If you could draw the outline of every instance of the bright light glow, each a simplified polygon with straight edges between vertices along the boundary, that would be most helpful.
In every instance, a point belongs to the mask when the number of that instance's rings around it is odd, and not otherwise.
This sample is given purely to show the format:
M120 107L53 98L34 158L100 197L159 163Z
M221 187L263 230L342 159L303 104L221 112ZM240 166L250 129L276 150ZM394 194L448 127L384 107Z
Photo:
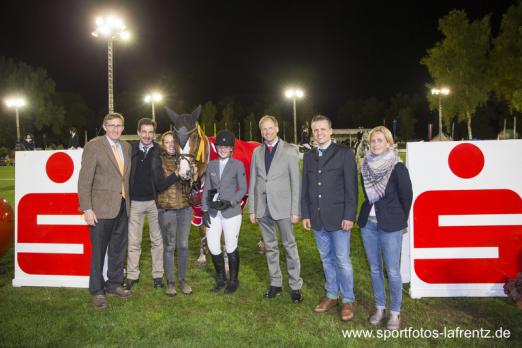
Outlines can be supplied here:
M285 96L288 98L300 98L304 97L304 91L300 89L298 89L290 88L285 91Z
M144 99L145 102L147 103L154 102L154 103L162 101L163 97L161 93L157 92L153 92L151 93L146 95Z
M125 31L122 32L121 35L122 40L126 41L130 40L131 36L130 32L125 30Z
M15 96L13 97L9 97L4 100L5 103L7 107L12 108L17 108L24 107L26 104L26 102L24 98L23 97Z
M449 95L450 93L450 89L445 87L441 88L434 88L431 90L431 94L436 95Z
M126 27L122 19L114 15L110 15L106 17L97 17L95 21L96 25L96 30L91 34L95 37L102 36L108 38L116 39L120 39L127 41L130 37L130 32L126 31Z

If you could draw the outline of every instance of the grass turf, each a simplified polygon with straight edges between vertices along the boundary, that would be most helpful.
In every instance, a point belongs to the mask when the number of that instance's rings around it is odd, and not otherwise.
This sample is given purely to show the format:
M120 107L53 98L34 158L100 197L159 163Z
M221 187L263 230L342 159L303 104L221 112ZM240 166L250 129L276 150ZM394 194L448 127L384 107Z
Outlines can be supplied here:
M190 238L190 261L187 281L194 289L193 295L168 298L161 290L152 288L150 243L147 239L148 231L144 230L140 283L133 288L133 297L128 300L110 297L110 308L96 311L90 303L90 297L86 289L26 287L14 288L11 284L13 277L13 247L0 260L0 346L210 346L275 346L290 347L321 346L354 346L371 347L379 345L394 346L520 346L522 339L522 312L518 311L512 301L506 298L429 298L413 300L406 294L409 285L405 284L402 312L402 328L420 330L466 329L475 330L485 329L494 331L500 328L510 330L511 337L507 339L449 338L391 338L386 341L380 338L343 338L343 330L369 330L376 336L381 328L372 328L366 321L373 308L371 281L358 227L352 230L351 244L356 300L354 321L344 323L339 321L337 312L333 309L325 314L315 314L312 309L323 295L324 276L312 234L297 225L295 232L301 260L304 302L298 305L292 304L289 297L283 250L281 250L281 265L285 279L285 289L282 295L272 300L261 299L268 279L265 257L257 253L258 227L250 224L245 213L238 246L241 258L239 291L233 295L213 294L209 291L213 283L213 272L209 256L207 268L195 267L199 244L197 231L193 229ZM0 180L0 194L12 204L14 200L14 180ZM14 167L0 167L0 179L14 178Z

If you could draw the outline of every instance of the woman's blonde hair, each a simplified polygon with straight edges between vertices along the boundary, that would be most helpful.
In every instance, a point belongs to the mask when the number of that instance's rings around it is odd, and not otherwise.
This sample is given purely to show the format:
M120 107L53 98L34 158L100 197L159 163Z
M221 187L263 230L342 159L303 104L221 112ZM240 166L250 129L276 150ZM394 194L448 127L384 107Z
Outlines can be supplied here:
M386 140L392 147L394 146L394 142L392 134L389 129L384 126L378 126L372 129L371 129L368 135L368 141L370 144L373 135L374 133L379 132L383 133L384 136Z

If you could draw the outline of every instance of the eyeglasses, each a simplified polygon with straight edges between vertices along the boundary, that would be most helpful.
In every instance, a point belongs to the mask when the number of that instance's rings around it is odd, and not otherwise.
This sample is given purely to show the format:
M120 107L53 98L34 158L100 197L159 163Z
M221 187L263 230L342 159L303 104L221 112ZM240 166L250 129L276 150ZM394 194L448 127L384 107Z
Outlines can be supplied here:
M112 128L119 129L124 127L123 125L119 124L106 124L105 126L108 128Z

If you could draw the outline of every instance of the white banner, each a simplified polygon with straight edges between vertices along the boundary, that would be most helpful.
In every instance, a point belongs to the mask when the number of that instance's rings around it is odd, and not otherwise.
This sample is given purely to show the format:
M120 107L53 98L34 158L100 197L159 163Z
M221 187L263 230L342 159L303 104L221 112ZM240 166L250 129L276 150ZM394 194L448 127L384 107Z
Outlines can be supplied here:
M410 263L411 281L410 294L413 298L426 297L483 296L504 296L503 283L509 278L514 278L522 269L522 202L520 195L522 191L522 140L517 140L496 141L407 143L407 164L413 184L413 204L409 222Z

